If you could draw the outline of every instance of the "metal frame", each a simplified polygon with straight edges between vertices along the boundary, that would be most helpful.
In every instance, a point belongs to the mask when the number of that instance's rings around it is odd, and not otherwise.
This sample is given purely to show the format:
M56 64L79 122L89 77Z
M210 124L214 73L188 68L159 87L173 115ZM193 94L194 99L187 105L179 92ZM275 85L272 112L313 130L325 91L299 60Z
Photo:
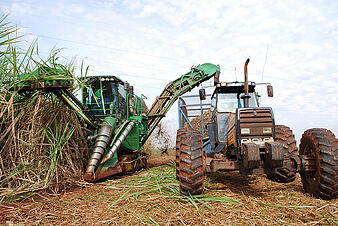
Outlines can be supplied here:
M200 100L200 103L198 104L183 104L181 103L183 99L195 98L199 98L199 95L184 95L186 96L179 97L178 106L178 115L179 125L179 129L181 129L181 124L182 120L185 120L192 129L193 127L189 118L192 118L198 116L196 115L189 115L189 111L196 111L200 110L201 122L201 128L202 138L204 138L204 125L203 116L204 110L208 110L211 109L211 99L208 100L210 102L206 102L207 100ZM187 114L181 109L186 108L187 112ZM206 94L207 97L211 97L211 94ZM197 108L189 109L189 107L199 107ZM209 106L205 108L204 106Z

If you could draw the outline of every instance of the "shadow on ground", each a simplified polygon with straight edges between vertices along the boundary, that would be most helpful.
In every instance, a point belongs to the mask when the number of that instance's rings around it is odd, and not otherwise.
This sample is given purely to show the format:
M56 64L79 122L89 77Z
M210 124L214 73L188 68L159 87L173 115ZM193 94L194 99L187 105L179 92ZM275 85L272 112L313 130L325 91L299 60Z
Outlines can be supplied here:
M207 178L209 178L211 183L209 185L211 189L224 190L228 189L232 192L238 194L242 194L258 198L269 196L269 192L278 191L283 189L287 189L290 191L303 192L302 186L295 182L287 183L282 184L269 181L265 176L249 175L250 176L241 175L237 172L218 172L214 173L207 174Z

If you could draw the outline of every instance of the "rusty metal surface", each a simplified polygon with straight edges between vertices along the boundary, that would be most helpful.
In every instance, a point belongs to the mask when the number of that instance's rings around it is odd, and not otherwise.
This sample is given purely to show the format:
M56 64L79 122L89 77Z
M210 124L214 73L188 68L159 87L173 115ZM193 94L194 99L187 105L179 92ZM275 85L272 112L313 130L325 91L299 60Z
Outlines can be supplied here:
M273 168L282 167L283 165L283 161L284 157L283 148L281 144L276 142L266 142L265 145L266 150L266 154L265 165L269 167L269 168Z
M102 170L98 170L93 174L87 172L83 175L83 179L86 181L91 183L108 177L111 176L115 175L122 172L123 171L120 164L118 163L116 166L112 167L108 167Z
M244 108L248 108L249 106L249 102L250 98L249 91L248 78L247 71L247 67L250 60L249 58L248 58L245 63L244 68L244 90L245 94L241 97L243 100L244 104Z
M299 157L301 160L301 170L305 172L315 171L316 169L316 161L315 157L314 157L310 155L300 155Z
M182 107L181 108L181 109L183 113L186 117L188 115L188 113L186 105L187 105L184 99L180 97L179 96L179 101L181 105L185 105ZM178 128L185 128L185 125L187 122L186 118L185 118L182 116L180 116L182 120L180 122L180 127ZM181 111L180 114L182 114Z
M133 172L138 171L142 169L147 167L147 160L149 156L148 154L143 153L143 155L134 159L126 158L120 163L122 167L123 172Z
M147 167L147 160L149 156L148 154L143 153L143 155L139 157L137 152L134 152L134 153L123 155L119 158L119 162L114 166L112 166L105 168L100 168L93 173L86 172L83 176L83 179L88 182L95 182L108 177L111 176L121 173L135 172Z
M273 132L274 122L272 113L270 109L268 108L261 108L263 109L257 108L259 109L240 109L238 113L239 115L239 129L246 128L250 129L250 133L248 134L241 134L241 139L265 138L269 138L273 137ZM271 128L271 132L263 132L264 127L265 128Z
M238 146L237 142L236 119L236 114L234 113L229 113L228 126L227 133L228 137L227 138L227 145L229 146L234 145L232 146L236 147Z
M245 78L243 79L245 79L244 84L245 82L244 86L245 90L245 95L248 95L249 93L248 81L247 68L248 64L250 61L250 59L248 58L245 63L244 68L244 74Z
M253 143L245 143L243 144L242 145L242 151L243 165L245 169L251 169L258 168L260 165L260 159L261 161L260 155L259 146Z
M209 172L226 171L231 171L238 170L239 168L239 162L237 161L233 161L225 158L223 159L214 159L210 158L209 161L209 169L208 167L206 168L210 171L206 171ZM208 163L208 160L207 161Z
M244 67L244 91L245 95L249 95L249 90L248 75L248 65L250 61L249 57L245 62Z

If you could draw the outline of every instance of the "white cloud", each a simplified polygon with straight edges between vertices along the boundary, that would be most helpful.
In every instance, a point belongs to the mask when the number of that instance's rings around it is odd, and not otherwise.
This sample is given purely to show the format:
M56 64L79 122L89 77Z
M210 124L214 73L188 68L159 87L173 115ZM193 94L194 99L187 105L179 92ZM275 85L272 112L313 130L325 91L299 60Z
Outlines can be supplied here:
M289 0L283 1L213 1L177 1L106 1L85 1L87 2L60 1L52 5L42 0L40 4L29 2L15 2L7 6L0 4L1 9L10 11L15 22L21 22L25 17L25 24L31 27L30 32L42 34L89 44L85 45L59 41L59 47L66 47L67 55L77 55L88 58L87 62L95 67L91 73L104 72L118 73L135 86L135 91L139 93L144 92L148 97L148 104L155 99L168 80L172 80L189 70L192 64L208 62L222 65L221 80L242 80L244 60L250 56L249 73L250 78L260 82L266 53L268 46L268 56L264 71L264 82L273 82L275 94L273 99L263 99L263 103L272 106L275 110L277 121L295 128L298 139L302 130L314 126L329 127L338 133L337 110L338 76L337 72L338 44L338 7L335 2L293 1ZM46 19L59 22L52 34ZM175 120L176 114L175 105L169 114L169 120ZM152 80L141 76L152 77L163 80ZM40 18L39 23L32 19L30 25L30 18ZM45 40L48 45L54 40ZM34 16L30 15L34 11Z

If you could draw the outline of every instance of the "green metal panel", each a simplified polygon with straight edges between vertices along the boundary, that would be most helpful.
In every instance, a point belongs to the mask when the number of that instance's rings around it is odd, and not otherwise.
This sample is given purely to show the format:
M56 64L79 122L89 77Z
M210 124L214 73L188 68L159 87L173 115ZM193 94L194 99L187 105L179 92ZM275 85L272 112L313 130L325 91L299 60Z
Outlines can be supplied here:
M122 147L125 147L129 149L135 150L139 150L141 148L140 137L141 139L142 123L142 118L139 116L133 116L130 118L137 121L137 122L136 126L132 129L128 135L125 140L122 144Z
M140 148L139 139L139 127L137 124L131 131L126 138L122 145L122 147L125 147L132 150L138 150Z
M118 161L117 151L116 153L115 151L113 158L104 163L99 165L96 171L103 171L107 168L110 167L115 166L115 165ZM109 150L110 149L106 149L106 150L103 156L105 156Z
M65 73L67 72L66 71L59 69L50 68L46 67L41 67L37 69L30 73L20 74L18 79L19 81L16 86L29 86L34 83L42 82L45 84L43 85L51 86L55 85L57 83L58 86L68 86L69 83L72 79L70 75Z

